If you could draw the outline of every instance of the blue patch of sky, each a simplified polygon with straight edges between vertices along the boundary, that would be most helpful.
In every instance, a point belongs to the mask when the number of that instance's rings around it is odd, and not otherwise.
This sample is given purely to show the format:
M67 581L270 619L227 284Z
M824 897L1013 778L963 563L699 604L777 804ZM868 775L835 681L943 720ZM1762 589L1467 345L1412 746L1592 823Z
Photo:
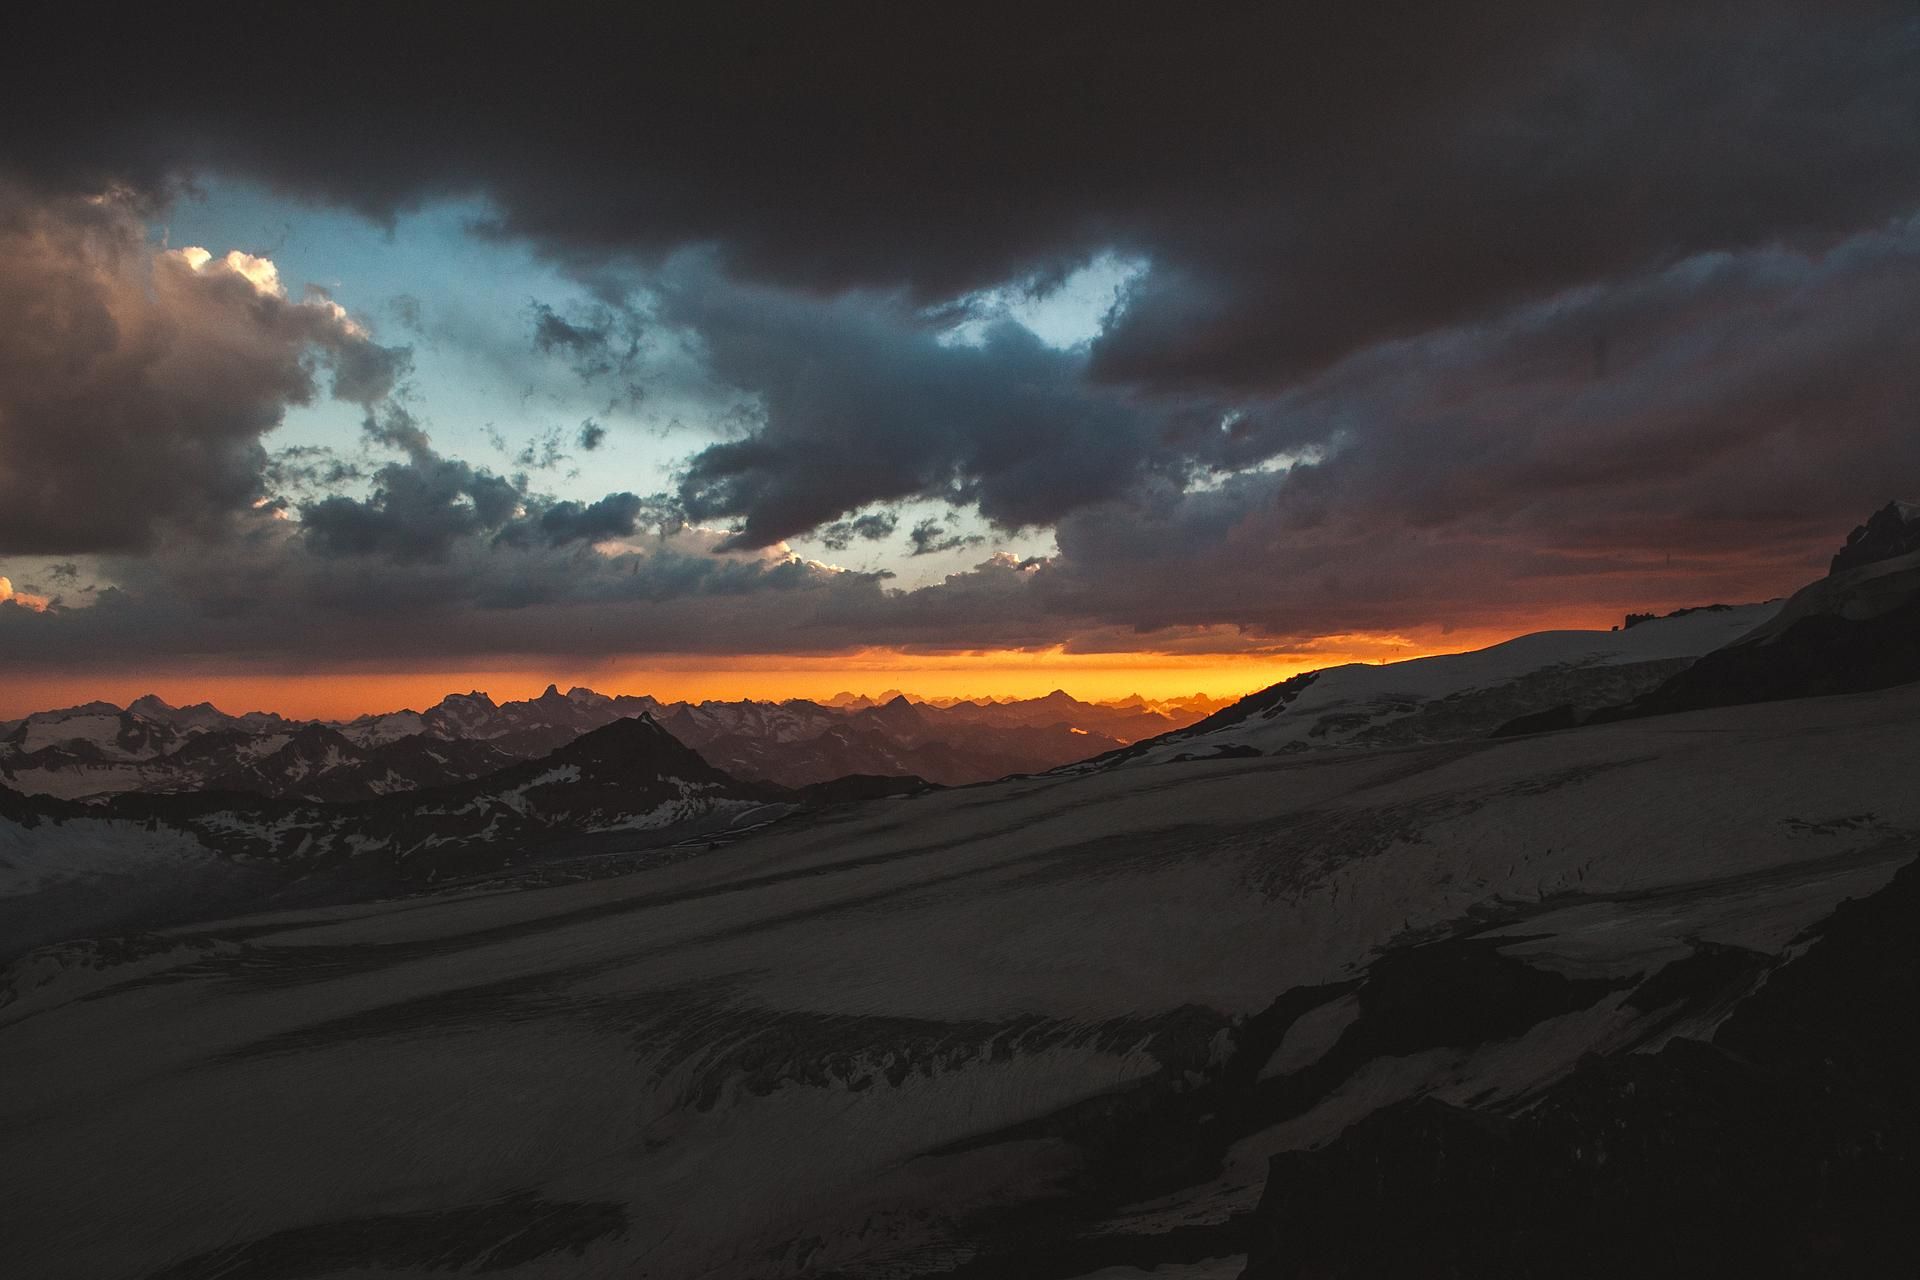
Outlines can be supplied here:
M698 427L711 406L694 398L698 380L665 379L683 393L628 402L624 380L610 376L584 381L563 357L538 353L532 345L535 303L575 317L589 314L598 301L586 287L521 244L475 235L470 225L488 211L477 201L442 203L400 216L390 228L348 212L290 202L258 187L214 180L174 206L153 234L176 248L196 244L218 254L235 248L273 260L290 295L316 284L370 329L383 345L411 345L414 365L407 404L443 452L507 473L520 468L516 458L526 444L557 431L571 458L534 475L536 489L587 500L619 488L650 492L666 487L672 465L688 449L668 439L668 423ZM268 446L316 445L349 452L359 448L360 409L325 398L290 411ZM581 424L590 418L607 429L601 447L586 453L575 445ZM666 334L667 350L650 356L672 362L681 355Z

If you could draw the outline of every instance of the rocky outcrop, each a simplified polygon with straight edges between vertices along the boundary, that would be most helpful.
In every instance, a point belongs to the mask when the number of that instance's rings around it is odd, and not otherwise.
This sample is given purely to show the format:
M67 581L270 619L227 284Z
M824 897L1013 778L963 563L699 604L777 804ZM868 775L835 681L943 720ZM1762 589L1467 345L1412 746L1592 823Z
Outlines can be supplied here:
M1890 503L1855 533L1834 561L1834 571L1793 595L1774 618L1735 642L1706 655L1647 694L1621 706L1593 713L1587 720L1597 722L1781 699L1872 691L1920 679L1920 542L1920 522L1909 522L1902 513L1920 514L1920 508Z
M1816 931L1807 952L1776 969L1706 1041L1677 1037L1657 1053L1596 1058L1522 1107L1498 1115L1425 1098L1377 1112L1325 1148L1276 1156L1253 1230L1247 1280L1398 1275L1501 1277L1544 1276L1892 1275L1909 1273L1920 1246L1910 1208L1920 1189L1920 1090L1911 1079L1920 1033L1909 1014L1920 994L1920 867L1911 864L1873 897L1844 905Z
M1643 624L1664 619L1683 617L1702 612L1728 612L1737 607L1725 604L1710 604L1712 605L1686 607L1670 611L1665 614L1643 613L1630 613L1625 616L1622 628L1628 630Z
M1920 551L1920 504L1892 500L1850 533L1844 547L1831 559L1829 573L1836 574L1868 564Z
M1488 735L1498 738L1709 708L1814 696L1867 692L1920 680L1920 505L1895 502L1875 513L1866 524L1855 529L1833 561L1829 574L1792 595L1774 616L1726 645L1704 654L1651 689L1610 703L1562 703L1510 719ZM1645 615L1627 615L1628 629L1651 620Z

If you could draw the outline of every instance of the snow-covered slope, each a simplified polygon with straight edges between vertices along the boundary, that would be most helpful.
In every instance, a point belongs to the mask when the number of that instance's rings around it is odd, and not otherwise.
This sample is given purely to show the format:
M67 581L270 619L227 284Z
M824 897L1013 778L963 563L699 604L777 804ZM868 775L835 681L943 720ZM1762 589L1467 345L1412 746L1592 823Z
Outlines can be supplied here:
M29 753L0 751L0 783L23 793L65 799L91 800L131 792L164 793L230 791L266 797L345 802L464 781L520 762L521 757L488 741L438 738L422 734L361 744L322 724L252 730L231 727L195 729L169 751L139 758L101 758L95 753L53 746Z
M164 874L182 867L203 868L218 860L206 847L180 831L150 832L144 824L122 819L76 818L69 821L28 824L12 816L0 816L0 898L23 898L74 882L96 882L139 878L153 873Z
M804 795L728 777L645 717L615 721L535 761L514 764L476 779L343 803L272 800L225 792L190 795L123 795L90 807L0 790L0 900L0 931L12 917L31 918L53 889L84 883L101 886L72 910L53 913L29 930L33 941L67 938L137 919L148 888L244 871L255 889L315 897L365 896L548 859L594 841L619 853L774 819L809 801ZM335 733L311 726L257 764L269 765L298 745L327 754L359 750ZM377 759L421 738L417 736L366 749ZM0 936L0 959L25 949L16 936ZM219 911L225 898L207 902L200 916ZM119 894L125 908L104 902ZM305 752L290 767L310 762ZM172 907L158 915L179 919Z
M36 946L88 934L151 926L158 922L198 918L235 909L247 895L262 888L259 878L214 851L190 832L145 821L66 813L57 821L41 812L46 806L0 788L0 960L10 959Z
M1196 724L1080 768L1232 755L1269 754L1320 747L1409 745L1483 736L1513 718L1582 699L1592 704L1623 702L1652 688L1696 658L1737 639L1765 623L1781 606L1777 603L1698 609L1613 631L1558 631L1529 634L1480 650L1380 665L1350 664L1309 673L1253 696Z
M1322 1145L1379 1107L1420 1095L1483 1110L1516 1110L1592 1053L1617 1055L1709 1033L1846 898L1875 894L1920 847L1920 687L1716 710L1528 739L1196 761L938 792L782 825L698 857L597 883L266 916L157 934L115 956L44 952L17 967L0 1029L0 1186L11 1267L41 1278L274 1274L323 1258L330 1274L415 1275L462 1267L508 1277L1084 1276L1169 1262L1232 1275L1275 1154Z

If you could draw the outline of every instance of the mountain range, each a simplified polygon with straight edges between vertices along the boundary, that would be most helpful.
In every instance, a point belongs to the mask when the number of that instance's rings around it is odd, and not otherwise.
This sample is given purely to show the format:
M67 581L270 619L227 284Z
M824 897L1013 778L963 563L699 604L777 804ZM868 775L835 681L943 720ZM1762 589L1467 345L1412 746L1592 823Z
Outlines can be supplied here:
M577 687L564 694L552 685L536 698L497 703L482 692L449 695L424 711L403 710L342 722L296 721L266 712L230 716L205 703L177 708L149 694L123 708L101 701L0 722L0 784L25 793L84 800L124 792L220 791L328 802L346 802L468 781L554 751L582 734L626 718L649 714L682 742L739 778L801 788L848 775L914 776L939 785L959 785L1058 766L1193 722L1210 702L1150 705L1141 700L1113 704L1087 703L1057 691L1042 698L1000 703L915 703L898 694L885 703L830 706L807 701L662 703L648 696L612 696Z

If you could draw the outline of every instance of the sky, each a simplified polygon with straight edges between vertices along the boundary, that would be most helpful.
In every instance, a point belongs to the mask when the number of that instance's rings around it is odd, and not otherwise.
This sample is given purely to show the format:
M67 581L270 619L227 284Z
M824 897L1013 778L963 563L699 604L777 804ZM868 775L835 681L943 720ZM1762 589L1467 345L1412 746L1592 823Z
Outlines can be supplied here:
M1807 582L1868 511L1920 487L1920 16L1909 3L1387 4L1359 7L1083 5L555 7L536 18L438 6L178 7L163 22L25 4L1 60L0 223L0 715L136 693L343 716L476 688L521 697L554 682L679 697L808 696L896 687L928 695L1241 693L1310 667L1462 649L1533 629L1611 626L1623 613L1780 596Z

